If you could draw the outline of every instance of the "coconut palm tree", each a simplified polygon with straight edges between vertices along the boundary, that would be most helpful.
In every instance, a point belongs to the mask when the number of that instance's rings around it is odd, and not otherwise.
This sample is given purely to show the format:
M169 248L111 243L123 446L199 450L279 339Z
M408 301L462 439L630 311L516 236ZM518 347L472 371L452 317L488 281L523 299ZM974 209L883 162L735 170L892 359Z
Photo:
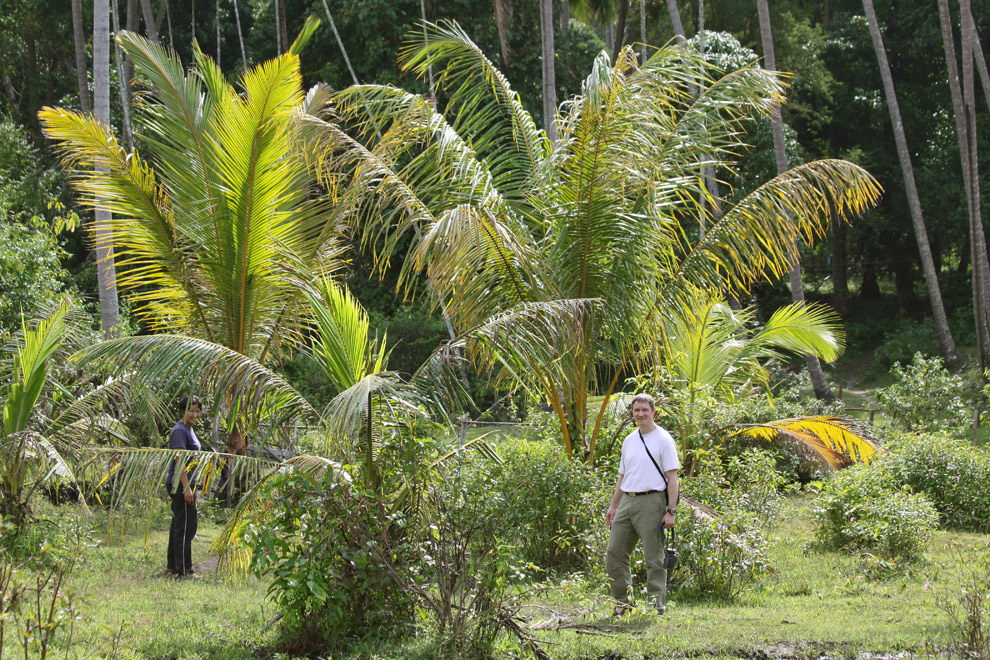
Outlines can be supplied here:
M863 5L881 76L890 116L915 236L917 242L941 351L950 369L959 369L963 360L956 348L947 320L925 226L921 204L914 177L913 169L901 118L893 80L872 0L863 0Z
M109 0L94 0L93 63L93 75L94 95L93 99L94 121L102 125L104 131L109 131L110 117L110 13ZM105 227L110 218L111 212L106 204L94 204L95 220L97 275L101 315L101 327L105 335L109 336L119 320L119 316L114 255L112 245L107 239ZM102 166L98 163L96 167L99 175Z
M298 318L304 302L302 293L277 266L285 262L317 272L331 272L339 262L338 230L326 196L319 187L315 170L301 149L297 128L300 115L323 112L328 93L318 86L306 94L301 86L298 53L319 22L310 20L289 52L242 75L239 92L227 82L212 60L196 48L197 69L187 72L173 51L128 32L119 38L144 86L142 110L134 119L149 153L127 152L103 126L80 114L57 108L45 108L39 115L86 204L103 198L114 215L98 227L120 256L120 286L131 291L139 317L155 329L169 334L130 338L114 346L123 362L153 350L161 364L209 364L211 351L221 363L232 353L264 368L299 340ZM231 450L241 445L236 417L239 406L230 391L220 398L230 415ZM92 174L82 165L95 160L108 171ZM162 377L171 382L195 372L173 372ZM306 408L298 402L284 411Z
M626 367L650 362L655 352L648 349L665 331L665 319L700 291L744 292L754 280L786 273L796 236L810 241L833 217L864 209L877 198L879 187L867 173L851 163L831 160L805 164L774 178L698 231L699 201L707 198L701 168L707 164L731 170L736 152L745 147L738 127L748 117L769 113L783 95L775 73L745 68L724 76L684 46L662 48L641 66L630 48L613 64L605 52L597 58L580 95L563 104L556 146L537 127L504 77L456 23L431 26L425 46L408 48L401 57L404 68L422 74L432 65L449 103L437 111L422 97L386 86L355 86L336 95L337 113L350 132L329 121L306 120L325 154L324 177L348 176L352 182L339 204L364 242L389 255L399 240L412 242L402 275L405 285L414 285L413 274L426 273L461 336L458 340L481 365L499 365L499 376L512 378L546 401L560 418L566 454L585 453L593 461L595 440L609 399ZM606 399L589 425L588 392L596 387ZM704 91L693 99L688 85ZM710 156L699 164L702 149Z
M757 6L764 57L764 67L772 71L777 71L771 27L768 0L757 0ZM783 174L788 168L783 129L783 119L779 107L771 116L772 135L777 172ZM816 397L820 399L832 399L832 394L820 363L814 355L808 354L805 359ZM797 303L804 300L804 295L800 259L796 257L791 264L789 271L789 284L793 301Z

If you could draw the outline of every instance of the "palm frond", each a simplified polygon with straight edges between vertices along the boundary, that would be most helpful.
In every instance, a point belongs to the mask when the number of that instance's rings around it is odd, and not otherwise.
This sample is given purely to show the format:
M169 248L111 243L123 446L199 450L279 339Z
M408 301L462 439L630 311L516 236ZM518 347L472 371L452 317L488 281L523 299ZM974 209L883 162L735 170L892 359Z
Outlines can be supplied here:
M409 44L400 53L400 66L421 76L431 67L435 67L437 84L449 99L446 114L453 117L452 125L457 132L470 142L481 158L488 164L497 186L507 198L520 201L525 198L527 185L551 153L551 145L543 131L539 130L505 77L456 22L441 21L437 24L425 23L424 44Z
M744 292L760 277L774 282L786 273L795 254L795 242L800 239L810 242L825 232L834 217L841 218L864 211L879 198L880 188L875 179L861 167L845 161L823 160L800 165L767 182L727 211L700 240L680 253L674 253L664 269L669 275L661 296L671 304L685 284L701 289L711 290L726 287L733 292Z
M298 417L319 417L305 399L280 376L251 359L231 349L196 338L164 335L120 338L101 343L78 352L73 358L80 363L98 361L110 369L133 371L136 377L149 382L166 391L183 389L203 393L213 392L228 395L230 407L274 426Z
M878 445L859 426L855 421L839 417L827 416L808 417L778 420L759 424L738 425L740 430L733 432L730 437L749 437L771 441L786 438L812 449L834 470L856 463L869 463L879 450Z

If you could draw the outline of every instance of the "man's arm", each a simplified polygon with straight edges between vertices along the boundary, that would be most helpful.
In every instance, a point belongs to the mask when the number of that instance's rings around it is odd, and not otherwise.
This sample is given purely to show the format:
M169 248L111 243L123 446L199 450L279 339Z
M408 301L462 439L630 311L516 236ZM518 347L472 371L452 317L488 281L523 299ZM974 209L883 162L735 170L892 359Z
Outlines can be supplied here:
M611 502L606 515L606 522L607 526L611 526L613 520L619 503L621 500L623 494L620 487L623 480L623 474L619 474Z
M667 482L667 494L668 508L663 517L663 522L665 528L674 528L675 518L674 514L669 511L678 505L679 497L678 469L673 469L666 472Z

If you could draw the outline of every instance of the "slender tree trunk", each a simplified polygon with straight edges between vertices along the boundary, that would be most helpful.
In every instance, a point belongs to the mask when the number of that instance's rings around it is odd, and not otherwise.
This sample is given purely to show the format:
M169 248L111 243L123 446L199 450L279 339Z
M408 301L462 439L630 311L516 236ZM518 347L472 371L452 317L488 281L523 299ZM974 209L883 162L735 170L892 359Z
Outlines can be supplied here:
M988 260L986 243L981 214L981 207L976 114L976 96L974 70L976 31L969 0L960 0L961 18L963 100L965 107L965 129L968 142L966 154L969 161L969 187L970 221L974 238L973 245L974 253L974 274L979 272L979 285L977 289L981 304L977 310L981 314L977 322L985 326L987 344L981 352L981 372L985 375L990 363L990 301L987 296L990 291L990 264Z
M196 14L196 0L191 0L191 38L192 42L196 42L196 22L195 18Z
M604 32L604 38L607 51L611 52L613 50L615 41L614 32L614 26L610 19L606 21Z
M913 173L912 166L890 69L873 5L872 0L862 0L882 79L891 120L916 240L918 245L930 303L942 354L948 367L954 370L959 368L963 361L956 348L947 320L925 227L921 205Z
M615 36L615 42L613 47L612 58L613 63L617 61L620 52L625 42L626 25L629 7L629 0L619 0L618 12Z
M234 11L238 37L242 58L242 64L244 73L247 73L248 67L246 56L246 54L239 15L237 0L233 0Z
M120 31L120 26L118 12L118 0L113 0L113 45L115 65L120 83L121 104L123 117L122 131L124 143L133 151L133 139L130 115L132 99L133 64L129 57L125 56L116 41L116 36ZM139 18L137 10L137 0L127 0L126 30L137 33L139 26Z
M503 65L507 65L509 61L509 49L508 36L511 18L511 5L510 0L494 0L494 5L495 21L498 34L500 48ZM425 9L421 8L421 11L425 13Z
M429 91L431 104L436 110L437 101L432 64L427 67ZM425 0L420 0L422 27L424 41L424 45L427 43L428 35L426 27L427 17L425 6ZM444 317L447 324L449 333L452 340L457 336L453 334L453 329L446 311L444 308Z
M682 43L686 40L686 36L679 12L677 0L665 0L677 43Z
M154 43L158 43L158 24L156 21L151 3L151 0L141 0L141 6L145 24L145 29L148 39Z
M990 319L986 316L990 307L987 298L987 290L990 279L990 265L987 261L985 239L979 207L974 196L967 109L963 97L958 71L950 11L948 0L938 0L939 16L951 98L952 102L962 169L964 189L967 202L971 243L972 285L976 334L982 371L990 365ZM967 32L963 29L964 39Z
M358 80L338 31L334 20L327 4L326 0L322 0L322 3L336 40L354 84L359 84Z
M114 257L110 234L105 225L110 221L110 213L103 207L98 204L95 211L96 230L95 234L97 265L97 274L101 313L101 327L105 336L110 337L117 323L119 314L115 278ZM109 0L94 0L93 62L94 100L94 117L104 125L105 129L109 131L110 121L110 22ZM108 172L106 168L97 168L97 172Z
M833 286L833 305L840 315L845 315L847 311L848 286L846 272L845 226L841 219L834 217L832 221L831 233L832 259L831 267Z
M764 57L764 67L770 71L776 71L776 65L768 2L767 0L757 0L757 6ZM778 104L771 117L774 151L778 175L789 170L786 153L781 110ZM819 361L815 356L809 354L805 357L816 398L829 400L833 398L832 394ZM804 296L799 253L796 243L791 246L792 253L789 280L792 299L795 303L804 302Z
M91 108L88 84L88 70L85 47L86 43L86 38L84 30L81 0L71 0L73 27L74 47L77 77L77 83L79 92L80 106L83 113L91 113Z
M285 8L285 0L276 0L277 17L279 33L280 47L280 53L287 52L291 44L288 37L288 33Z
M647 57L647 50L646 45L647 41L646 26L646 0L640 0L640 30L641 52L641 64L645 64Z
M561 16L560 20L561 28L561 34L564 39L568 39L571 17L569 0L562 0L561 5Z
M555 75L555 56L553 10L552 0L540 0L541 18L542 74L543 107L544 123L547 135L553 144L557 141L556 113L557 107Z
M221 67L221 43L220 12L220 0L216 0L215 5L215 24L217 45L216 46L216 63L218 67Z

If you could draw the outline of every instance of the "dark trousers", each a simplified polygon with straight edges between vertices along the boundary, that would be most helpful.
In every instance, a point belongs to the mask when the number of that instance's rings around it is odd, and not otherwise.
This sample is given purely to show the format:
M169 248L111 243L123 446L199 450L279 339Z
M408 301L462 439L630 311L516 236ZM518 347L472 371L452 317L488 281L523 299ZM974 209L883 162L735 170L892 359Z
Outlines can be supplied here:
M170 527L167 560L167 570L182 575L193 572L191 557L191 542L197 531L198 518L195 504L190 505L186 503L180 487L178 492L170 495L172 519Z

